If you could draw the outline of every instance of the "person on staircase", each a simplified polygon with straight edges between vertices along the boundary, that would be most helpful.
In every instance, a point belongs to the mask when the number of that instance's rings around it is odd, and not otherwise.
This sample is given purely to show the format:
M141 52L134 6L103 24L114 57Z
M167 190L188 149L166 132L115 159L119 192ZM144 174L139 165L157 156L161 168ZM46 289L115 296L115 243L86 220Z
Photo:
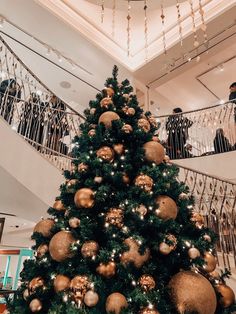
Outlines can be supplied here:
M232 145L230 143L227 137L226 137L222 128L218 128L216 131L216 135L214 139L214 149L215 153L222 153L235 150L236 148L236 144Z

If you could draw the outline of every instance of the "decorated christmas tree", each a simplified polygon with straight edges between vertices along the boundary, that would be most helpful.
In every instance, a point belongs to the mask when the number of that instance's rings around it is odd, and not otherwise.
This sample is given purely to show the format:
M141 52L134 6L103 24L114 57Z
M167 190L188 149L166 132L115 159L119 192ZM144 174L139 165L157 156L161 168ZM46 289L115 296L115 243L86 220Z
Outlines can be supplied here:
M226 272L220 274L215 271L216 263L214 252L215 234L204 226L203 216L194 211L194 201L189 195L188 187L177 180L178 168L171 163L158 139L157 120L148 112L144 113L139 106L128 80L119 83L117 79L118 70L115 65L112 77L107 79L104 90L96 96L96 100L90 102L89 109L85 110L86 121L81 125L81 135L74 140L73 163L71 171L65 171L65 182L61 186L61 192L55 203L48 211L52 218L42 220L36 224L32 238L35 240L35 258L24 263L24 268L21 274L22 282L9 309L11 314L41 313L58 314L88 313L93 314L113 313L152 314L192 313L199 314L230 313L235 309L233 291L225 284Z

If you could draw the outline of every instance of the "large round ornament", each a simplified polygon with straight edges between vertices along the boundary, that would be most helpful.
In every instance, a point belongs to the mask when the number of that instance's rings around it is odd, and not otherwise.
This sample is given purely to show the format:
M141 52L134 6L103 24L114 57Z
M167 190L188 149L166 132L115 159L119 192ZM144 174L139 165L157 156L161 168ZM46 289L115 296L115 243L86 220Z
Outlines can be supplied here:
M123 222L124 216L123 210L119 208L111 208L106 215L105 221L107 225L111 225L115 226L119 228L122 228L124 224Z
M107 278L110 278L114 276L116 272L116 266L115 262L111 261L106 264L102 263L100 263L96 270L99 274Z
M52 258L54 260L58 262L61 262L67 259L67 258L71 258L74 254L71 250L71 245L76 241L73 236L71 232L67 231L60 231L53 236L49 244L49 251Z
M42 307L42 302L38 299L34 299L30 302L29 307L31 311L32 312L34 313L39 312L41 311L43 306Z
M53 205L53 209L54 209L60 212L61 211L65 211L66 210L61 200L56 200L54 204Z
M105 146L101 147L99 150L98 149L96 153L97 157L102 159L103 161L112 162L114 158L114 153L113 149L107 146Z
M112 122L120 119L119 115L116 113L112 111L106 111L108 112L104 112L100 117L98 122L104 124L106 128L111 128L112 126Z
M37 252L37 257L41 257L43 256L48 252L49 248L47 244L41 244L37 249L36 254Z
M148 291L149 291L155 288L156 284L154 278L152 276L145 274L144 276L143 274L139 280L139 284L143 290Z
M227 308L234 304L235 300L235 295L233 290L228 286L224 284L220 284L215 287L218 292L220 295L219 302L220 304L223 308Z
M162 163L164 159L165 155L164 147L159 143L155 141L149 141L144 144L143 147L145 151L145 157L147 161L152 162L158 165Z
M90 285L90 282L87 276L83 275L78 275L72 279L70 284L70 288L73 293L73 296L76 302L82 302L86 293L89 289Z
M141 314L160 314L156 309L150 308L148 307L143 309L138 313Z
M61 274L57 275L53 282L55 292L59 292L69 289L70 285L70 278L64 275L59 275Z
M153 184L153 179L147 175L143 174L138 175L135 179L134 184L142 189L147 192L150 192L152 190Z
M100 102L100 106L103 108L108 109L109 106L113 104L113 102L111 98L110 97L107 97L103 98Z
M36 289L41 288L45 287L44 286L44 281L42 277L36 277L32 279L29 283L29 284L28 288L30 293L33 293Z
M94 205L94 192L89 188L80 188L76 193L74 197L74 201L77 208L92 208Z
M139 251L140 246L137 242L137 241L130 237L131 238L127 238L124 242L124 244L128 246L129 249L127 251L123 252L120 258L121 262L126 265L126 264L133 263L136 268L141 268L146 261L148 261L148 260L150 256L150 251L147 247L143 255Z
M165 195L161 195L157 197L155 203L156 201L157 208L156 206L155 214L160 218L164 220L175 219L176 219L178 213L178 209L176 204L174 200L171 198Z
M97 302L98 304L99 298L99 297L97 293L92 290L88 290L90 291L87 291L84 297L84 302L88 307L92 307L96 306Z
M76 217L73 217L69 219L69 224L71 228L78 228L80 225L80 219Z
M114 89L110 87L107 87L103 89L104 94L108 97L113 97L115 92L114 93Z
M148 132L150 131L150 124L147 119L143 118L142 118L138 120L138 127L143 130L143 131L147 133Z
M209 272L209 273L214 271L216 267L217 263L216 259L210 252L206 252L204 255L204 260L206 264L203 267L205 271Z
M87 241L82 245L81 252L82 256L85 258L92 258L96 256L98 252L99 248L99 246L97 242L93 241Z
M217 301L215 292L211 284L205 277L200 274L194 272L188 271L182 271L173 276L169 283L170 292L171 298L176 307L177 311L181 314L186 312L187 313L210 314L214 314L216 309Z
M124 145L120 143L116 144L113 145L113 150L114 150L116 154L120 155L123 154L124 150Z
M107 313L111 313L120 314L121 310L128 307L128 304L126 299L125 296L120 293L116 292L108 296L107 300L106 301L106 311Z
M39 221L35 226L33 232L37 232L42 234L45 237L50 237L52 234L51 230L55 223L54 220L50 219L46 219Z

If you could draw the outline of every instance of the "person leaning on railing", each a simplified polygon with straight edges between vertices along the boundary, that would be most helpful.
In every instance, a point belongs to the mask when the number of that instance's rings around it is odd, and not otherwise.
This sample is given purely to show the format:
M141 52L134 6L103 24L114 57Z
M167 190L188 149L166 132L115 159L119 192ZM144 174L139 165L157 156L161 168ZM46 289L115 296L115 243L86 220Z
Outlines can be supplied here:
M218 128L216 131L216 135L214 139L214 149L215 153L222 153L235 150L236 148L236 144L232 145L230 143L227 137L225 137L224 132L222 128Z

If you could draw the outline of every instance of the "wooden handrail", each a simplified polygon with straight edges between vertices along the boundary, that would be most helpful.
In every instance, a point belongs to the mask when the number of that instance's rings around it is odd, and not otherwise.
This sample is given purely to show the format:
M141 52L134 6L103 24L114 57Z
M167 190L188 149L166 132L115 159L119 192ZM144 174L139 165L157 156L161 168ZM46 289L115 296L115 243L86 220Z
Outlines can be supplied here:
M14 249L10 250L4 249L0 249L0 255L19 255L20 254L20 250L17 249L13 250Z

